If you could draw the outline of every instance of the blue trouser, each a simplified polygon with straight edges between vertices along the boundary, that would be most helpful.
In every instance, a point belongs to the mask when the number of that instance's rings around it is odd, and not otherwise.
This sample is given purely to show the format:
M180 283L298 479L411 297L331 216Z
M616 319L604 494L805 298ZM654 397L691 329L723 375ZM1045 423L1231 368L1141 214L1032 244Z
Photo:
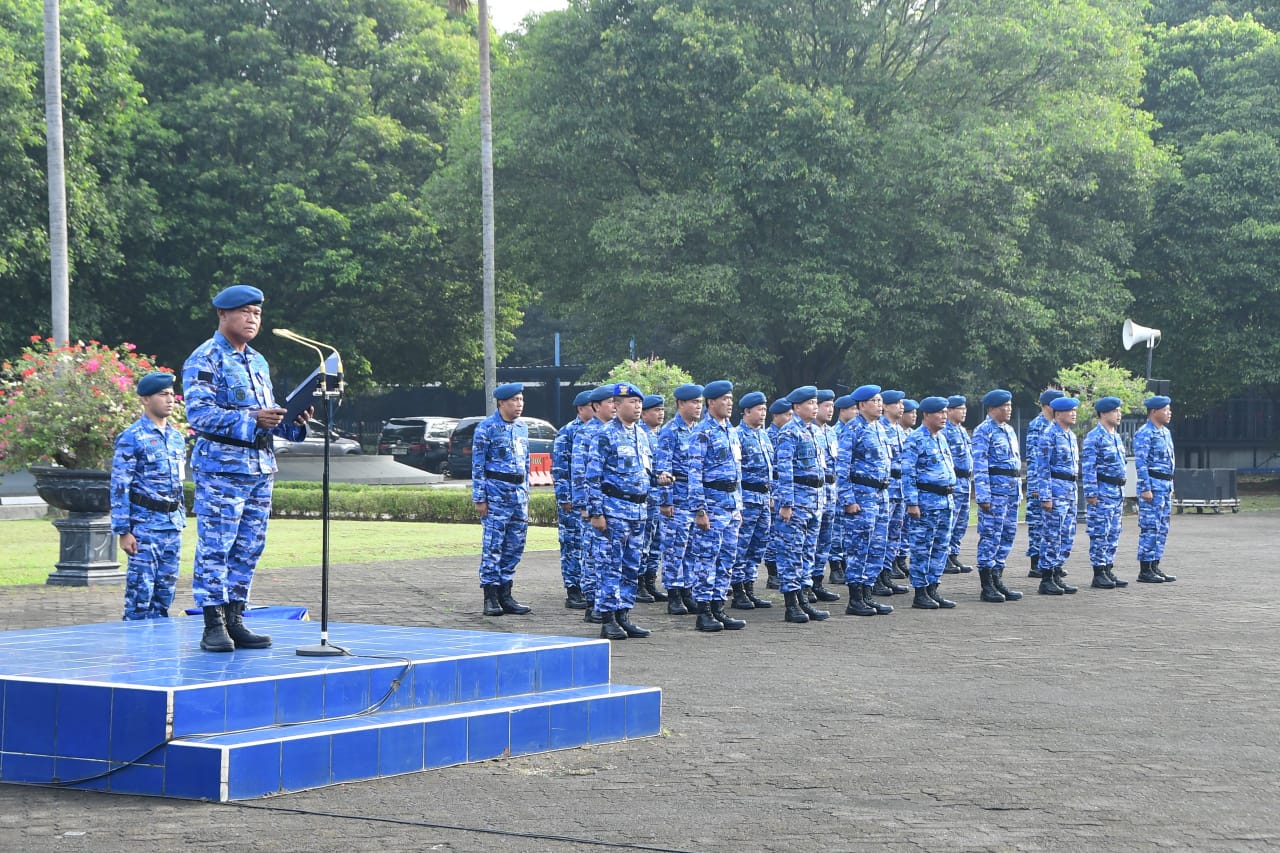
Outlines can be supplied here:
M731 510L712 505L707 507L707 517L710 524L709 529L703 529L695 523L691 532L689 551L692 573L692 593L695 600L700 602L727 599L732 565L737 553L738 531L739 521Z
M770 511L770 531L765 546L763 560L776 562L778 552L782 545L782 522L778 512L776 507Z
M794 592L812 583L809 571L816 548L820 516L815 509L793 506L790 522L779 519L780 537L777 556L779 587L782 592Z
M899 496L891 496L889 500L889 512L886 537L887 543L883 568L890 569L895 558L905 555L907 544L904 539L904 534L906 513L904 500Z
M1044 530L1041 547L1040 560L1040 568L1046 570L1056 570L1062 567L1071 554L1075 533L1078 490L1075 482L1054 479L1052 489L1053 509L1044 513Z
M582 521L580 512L574 509L567 512L562 507L558 506L557 514L562 580L564 587L580 586L582 566L582 535L581 531Z
M490 502L488 512L483 520L482 552L479 573L481 586L498 585L513 581L516 567L522 558L525 546L528 524L526 514L520 506L511 506Z
M627 520L606 515L607 530L603 534L596 530L592 542L596 555L594 562L597 568L596 585L594 592L594 609L603 612L610 612L634 607L643 541L645 519Z
M640 572L642 576L657 576L661 569L662 561L662 530L661 515L659 505L651 498L647 503L647 511L643 539Z
M826 571L826 566L837 546L840 539L836 505L837 495L835 485L824 485L824 500L815 550L814 561L809 573L814 578L822 577Z
M953 494L954 504L953 508L954 514L950 539L949 554L959 556L962 541L968 528L971 491L971 479L958 477Z
M137 543L137 554L129 555L123 620L141 620L167 617L175 595L176 582L180 564L181 530L158 530L136 529L134 533Z
M884 567L887 544L887 531L889 516L888 492L871 487L855 486L854 493L860 512L853 514L841 513L844 522L845 574L847 583L869 584L874 582Z
M589 601L594 601L597 593L602 559L608 554L607 537L595 529L586 519L582 519L580 531L581 555L581 571L579 579L579 586L585 598Z
M1144 501L1139 496L1138 507L1139 535L1138 550L1138 560L1143 561L1160 561L1164 552L1169 528L1171 508L1171 489L1152 489L1152 501Z
M1043 535L1043 510L1041 506L1039 497L1029 493L1026 506L1026 518L1028 541L1025 556L1038 558L1041 552L1041 542Z
M772 513L767 503L746 503L743 508L741 525L739 529L737 550L730 579L731 583L754 582L757 576L759 563L762 558L771 535Z
M1121 487L1108 484L1099 483L1098 488L1097 503L1086 506L1087 531L1090 539L1089 553L1091 566L1098 567L1113 565L1122 528L1123 502L1123 495Z
M661 516L662 556L662 574L663 586L668 589L677 588L690 588L692 580L689 574L688 555L690 536L694 521L694 514L681 506L675 506L671 517Z
M235 474L197 471L194 507L197 523L197 541L193 574L193 596L198 607L222 605L230 601L248 601L254 570L265 546L265 534L270 513L274 474Z
M977 565L979 569L1004 569L1016 536L1019 501L1017 495L992 495L990 501L990 509L984 511L979 505L978 518L978 528Z
M948 506L935 508L920 508L920 518L908 516L906 523L906 533L910 548L910 584L918 590L939 581L944 571L953 524L953 510Z

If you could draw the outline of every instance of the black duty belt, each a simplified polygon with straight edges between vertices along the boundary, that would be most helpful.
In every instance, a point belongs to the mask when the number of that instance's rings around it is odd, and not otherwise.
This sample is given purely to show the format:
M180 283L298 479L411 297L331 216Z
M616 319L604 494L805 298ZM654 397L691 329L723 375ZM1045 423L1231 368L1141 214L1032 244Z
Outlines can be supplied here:
M1168 481L1172 481L1174 478L1174 474L1150 470L1148 472L1150 477L1161 480Z
M819 488L823 486L824 482L821 477L815 477L802 476L798 477L794 477L793 482L797 484L813 488Z
M886 490L889 485L889 480L879 480L852 473L849 478L854 484L873 488L880 490Z
M131 503L151 510L168 513L174 512L183 506L182 501L167 501L155 499L137 492L131 491L129 495Z
M525 483L525 476L522 474L494 471L484 469L484 477L517 485Z
M644 504L647 500L647 494L633 494L627 493L612 484L604 483L601 487L601 491L608 496L626 501L636 504Z
M1098 473L1097 476L1098 481L1115 486L1124 486L1126 483L1126 477L1119 477Z
M899 470L891 470L890 474L892 479L901 479L903 473Z
M970 477L972 473L971 469L962 469L956 468L954 472L957 478L966 478Z
M825 473L823 479L825 484L833 484L836 482L836 478L835 474L831 473Z
M673 473L672 476L674 481L687 482L688 480L688 475L684 473Z
M259 435L252 442L228 436L202 432L198 435L207 440L233 446L262 450L273 448L272 438L270 434Z
M1051 471L1051 477L1055 479L1066 481L1075 482L1078 477L1074 474L1063 473L1056 471Z
M952 495L954 490L952 486L946 486L929 483L919 482L917 484L918 490L940 495Z
M759 483L747 482L743 481L741 485L744 490L762 494L767 494L769 491L769 486L764 483Z
M726 481L704 481L703 487L723 492L733 492L737 490L738 486L738 481L734 480Z
M995 476L1018 477L1020 473L1019 469L994 467L990 467L987 469L989 475Z

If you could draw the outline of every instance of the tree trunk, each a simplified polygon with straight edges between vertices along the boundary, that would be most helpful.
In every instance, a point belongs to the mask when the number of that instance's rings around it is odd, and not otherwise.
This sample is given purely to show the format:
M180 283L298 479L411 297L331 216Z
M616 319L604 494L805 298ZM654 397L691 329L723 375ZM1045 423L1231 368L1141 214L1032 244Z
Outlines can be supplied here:
M60 0L44 0L45 70L45 103L47 147L48 195L50 226L52 335L57 344L64 345L69 342L69 283L67 237L67 216L64 157L60 46Z
M479 84L481 135L483 266L483 334L485 394L487 411L492 412L495 405L493 394L496 387L496 345L495 326L496 322L494 204L489 26L487 0L478 0Z

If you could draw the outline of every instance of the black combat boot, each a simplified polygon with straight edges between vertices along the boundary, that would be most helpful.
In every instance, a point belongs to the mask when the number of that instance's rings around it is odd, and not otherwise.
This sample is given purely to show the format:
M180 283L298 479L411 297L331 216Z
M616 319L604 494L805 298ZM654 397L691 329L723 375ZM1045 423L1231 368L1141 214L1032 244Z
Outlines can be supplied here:
M767 572L766 588L777 590L780 588L777 572L777 566L776 561L766 560L764 562Z
M935 582L926 587L927 594L943 609L950 609L956 607L955 602L948 600L940 594L939 588L939 584Z
M1107 589L1114 589L1115 585L1107 575L1105 566L1093 566L1093 578L1091 584L1092 588Z
M671 586L668 590L667 611L669 615L688 615L690 612L684 603L684 597L681 595L682 589Z
M840 600L840 596L836 593L824 587L823 583L824 579L823 575L819 574L812 577L814 594L817 600L823 602L832 602Z
M635 625L630 619L630 609L627 608L617 611L613 614L615 623L624 631L627 637L632 638L645 638L651 635L651 631Z
M980 577L981 589L980 601L995 603L1002 603L1006 600L1004 595L995 588L993 578L993 573L991 569L979 568L978 571Z
M876 608L863 599L864 586L858 583L851 583L847 585L849 594L845 614L853 616L874 616L878 614Z
M512 595L512 591L513 581L508 581L499 586L499 603L504 613L518 615L523 615L531 612L531 608L518 602Z
M714 616L711 610L709 602L696 602L697 621L695 626L696 630L706 632L718 632L723 630L725 626Z
M595 609L593 601L588 600L588 606L584 613L584 622L594 624L604 624L606 614Z
M205 626L200 645L203 650L215 652L232 652L236 648L227 630L223 605L211 605L203 607L204 622Z
M1005 586L1003 582L1003 568L992 569L992 578L993 584L996 590L1003 595L1006 601L1015 601L1020 600L1023 596L1022 592L1010 589Z
M503 615L504 611L500 601L500 584L491 584L484 586L484 596L483 615L488 616L498 616Z
M668 595L664 592L657 589L656 584L656 573L652 573L644 575L644 580L647 591L653 598L655 602L664 602L668 600Z
M586 599L581 590L576 584L566 589L566 597L564 605L566 609L584 610L590 608L590 602Z
M600 636L603 639L614 640L624 640L628 638L628 634L618 623L614 612L610 611L601 613L602 618Z
M891 578L895 580L909 579L908 558L904 555L899 555L893 559L891 574ZM911 591L907 588L904 588L904 593Z
M227 633L236 648L262 649L272 646L271 636L256 634L247 628L242 618L245 605L244 601L232 601L223 606Z
M810 603L816 603L818 599L811 586L802 586L799 592L801 600Z
M1143 583L1164 583L1163 578L1153 570L1153 561L1140 561L1140 572L1136 581Z
M893 579L892 572L888 569L881 571L880 580L894 595L905 594L911 592L910 588L902 585L893 583Z
M634 598L637 603L655 603L656 599L649 593L645 582L644 575L637 578L636 591Z
M919 609L939 609L939 604L929 595L926 587L915 588L912 604L912 608Z
M844 561L839 559L833 559L829 561L830 575L830 582L834 585L844 585L847 583L846 579Z
M714 599L708 603L709 609L713 617L727 630L739 630L746 627L747 623L745 620L737 619L728 615L725 611L725 600Z
M1176 576L1164 573L1160 567L1160 560L1156 560L1151 563L1151 570L1161 578L1163 583L1170 583L1177 580Z
M1040 582L1038 590L1039 594L1046 595L1060 595L1064 594L1064 590L1058 585L1055 579L1055 573L1049 569L1041 570Z
M697 612L697 603L694 599L692 592L690 588L679 588L680 596L687 611L692 614Z
M809 619L811 621L822 621L827 619L830 615L829 611L815 609L812 605L806 598L803 589L797 595L797 601L801 609Z
M1054 581L1062 590L1064 594L1073 594L1077 592L1078 588L1069 584L1065 580L1065 570L1059 568L1054 570Z
M871 587L872 595L885 596L892 596L894 593L892 588L886 581L886 572L883 570L876 575Z
M954 574L955 573L969 573L973 571L973 567L962 563L957 555L952 554L948 556L946 564L944 568L944 573Z
M742 584L747 597L756 609L765 609L773 607L771 601L757 597L754 592L754 581L747 581Z
M754 602L746 595L744 582L731 583L732 595L732 599L731 606L735 609L740 609L749 610L755 608Z
M874 584L864 584L862 587L862 599L864 603L872 608L879 615L887 615L893 612L894 608L890 605L876 601L872 596Z
M1037 555L1030 558L1030 569L1028 573L1028 577L1031 578L1041 579L1045 576L1039 567L1039 556Z
M798 601L797 592L784 592L785 605L784 614L784 621L797 624L806 623L809 621L808 617L800 607Z
M1121 579L1116 576L1114 572L1114 563L1109 563L1106 568L1106 572L1108 577L1117 588L1123 588L1128 586L1129 582Z

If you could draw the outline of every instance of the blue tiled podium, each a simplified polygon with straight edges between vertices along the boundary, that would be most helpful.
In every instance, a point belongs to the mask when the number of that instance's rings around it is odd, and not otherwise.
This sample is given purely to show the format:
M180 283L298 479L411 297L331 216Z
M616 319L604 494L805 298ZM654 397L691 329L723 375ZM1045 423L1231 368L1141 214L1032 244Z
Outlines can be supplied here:
M354 657L299 657L293 651L318 639L316 624L279 618L254 627L273 635L273 648L217 654L199 650L202 619L177 618L144 622L122 622L0 633L0 782L47 783L114 792L225 801L413 772L490 759L656 735L661 726L661 690L610 684L609 643L601 640L456 630L331 623L331 640L352 650Z

